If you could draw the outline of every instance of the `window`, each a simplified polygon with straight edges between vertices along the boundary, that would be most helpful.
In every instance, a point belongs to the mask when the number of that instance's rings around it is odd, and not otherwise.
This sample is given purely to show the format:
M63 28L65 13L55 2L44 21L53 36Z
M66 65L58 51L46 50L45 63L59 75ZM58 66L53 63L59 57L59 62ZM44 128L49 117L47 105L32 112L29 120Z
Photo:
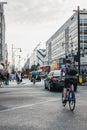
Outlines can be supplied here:
M87 41L87 36L80 36L80 40L82 41L84 41L82 40Z

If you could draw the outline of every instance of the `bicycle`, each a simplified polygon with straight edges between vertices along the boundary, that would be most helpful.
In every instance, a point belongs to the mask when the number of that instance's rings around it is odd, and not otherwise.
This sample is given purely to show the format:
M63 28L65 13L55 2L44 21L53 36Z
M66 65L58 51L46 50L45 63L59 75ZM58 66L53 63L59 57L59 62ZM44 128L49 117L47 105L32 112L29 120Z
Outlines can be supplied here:
M67 88L66 102L64 104L63 101L64 95L62 91L62 103L64 107L66 106L67 102L69 103L69 107L71 111L74 111L76 103L76 100L74 91L72 90L72 86L73 84L68 85L71 87Z
M36 80L36 78L33 78L33 84L35 84Z

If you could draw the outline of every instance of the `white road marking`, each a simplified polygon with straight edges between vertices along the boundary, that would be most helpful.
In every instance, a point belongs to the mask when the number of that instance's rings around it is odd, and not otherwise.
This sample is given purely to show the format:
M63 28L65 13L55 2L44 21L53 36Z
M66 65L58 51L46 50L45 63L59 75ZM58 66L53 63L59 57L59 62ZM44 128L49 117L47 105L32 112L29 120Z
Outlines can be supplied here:
M30 107L37 105L44 104L49 102L53 102L61 100L59 99L55 99L53 100L49 100L42 102L31 104L21 106L10 108L5 110L1 110L0 113L5 112L6 112L18 109Z

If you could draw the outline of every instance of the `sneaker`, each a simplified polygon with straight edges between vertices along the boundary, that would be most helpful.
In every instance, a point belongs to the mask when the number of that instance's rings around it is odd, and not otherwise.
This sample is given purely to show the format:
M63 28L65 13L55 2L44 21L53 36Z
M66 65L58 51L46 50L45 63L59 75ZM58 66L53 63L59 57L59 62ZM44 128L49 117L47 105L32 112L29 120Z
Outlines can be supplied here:
M65 98L63 101L63 104L67 103L66 102Z

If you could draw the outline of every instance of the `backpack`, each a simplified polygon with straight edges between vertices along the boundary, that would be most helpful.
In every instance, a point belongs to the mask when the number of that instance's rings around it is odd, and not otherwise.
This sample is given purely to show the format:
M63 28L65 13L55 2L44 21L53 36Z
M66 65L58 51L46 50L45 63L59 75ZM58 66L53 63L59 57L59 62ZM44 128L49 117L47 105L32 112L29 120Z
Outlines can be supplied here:
M77 67L76 69L75 65L72 64L70 65L66 68L66 74L73 76L77 74Z

